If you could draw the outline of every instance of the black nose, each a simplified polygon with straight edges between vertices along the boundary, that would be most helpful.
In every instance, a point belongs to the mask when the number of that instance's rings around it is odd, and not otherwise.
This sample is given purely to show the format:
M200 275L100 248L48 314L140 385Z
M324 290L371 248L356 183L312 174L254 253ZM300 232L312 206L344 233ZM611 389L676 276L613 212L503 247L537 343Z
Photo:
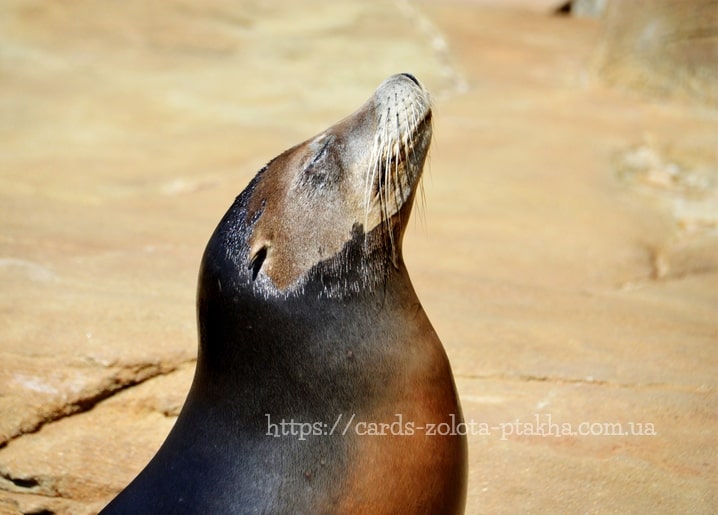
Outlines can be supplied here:
M413 75L409 73L402 73L401 75L406 77L416 84L417 86L421 86L417 78Z

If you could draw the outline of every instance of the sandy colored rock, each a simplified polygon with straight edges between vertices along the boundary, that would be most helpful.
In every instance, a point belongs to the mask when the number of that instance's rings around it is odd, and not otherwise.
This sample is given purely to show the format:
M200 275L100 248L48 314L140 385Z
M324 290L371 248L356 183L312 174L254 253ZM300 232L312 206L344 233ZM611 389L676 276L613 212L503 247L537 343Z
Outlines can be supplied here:
M628 1L614 0L608 2L603 20L603 33L598 50L597 65L599 74L610 83L657 96L678 98L684 101L706 103L715 109L718 105L718 0L634 0Z
M490 431L471 433L468 513L589 512L713 513L718 506L715 487L718 410L715 373L718 363L718 120L709 108L667 103L609 89L593 75L593 59L602 36L600 21L551 16L555 2L519 0L504 9L496 2L352 2L332 3L193 1L98 3L85 0L49 4L17 0L2 7L0 61L0 303L0 513L95 513L146 464L169 431L191 381L196 344L194 296L199 263L206 240L233 199L266 161L354 110L387 75L413 71L435 95L435 139L419 205L405 239L405 255L416 289L452 360L467 420ZM536 428L550 420L577 430L582 423L642 427L642 434L501 434L515 423Z
M62 513L78 513L77 499L87 504L88 513L101 507L136 475L138 466L149 461L174 423L187 392L193 373L194 365L185 365L174 373L166 374L115 394L94 409L47 424L37 432L15 439L4 448L0 465L0 487L14 494L31 494L28 498L18 495L9 498L16 502L21 512L31 511L42 498L54 500L45 508Z

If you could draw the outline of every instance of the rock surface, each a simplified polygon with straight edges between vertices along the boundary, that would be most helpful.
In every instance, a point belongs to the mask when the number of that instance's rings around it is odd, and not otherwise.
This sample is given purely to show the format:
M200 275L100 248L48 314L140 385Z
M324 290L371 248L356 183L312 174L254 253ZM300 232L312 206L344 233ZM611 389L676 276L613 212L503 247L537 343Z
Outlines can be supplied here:
M95 513L145 465L171 428L192 378L196 341L194 294L201 252L221 215L264 162L354 110L387 75L413 71L435 95L435 142L424 182L426 202L419 204L405 242L406 259L417 290L450 356L471 431L468 512L713 513L718 509L716 492L718 433L718 113L693 105L661 103L605 88L593 75L591 63L601 35L599 21L550 16L557 2L517 0L502 8L498 2L324 2L171 0L163 3L13 0L0 8L0 348L0 513Z
M629 2L614 0L608 3L602 25L604 29L597 61L597 67L601 76L610 83L643 91L659 97L677 97L687 101L704 103L718 109L718 0L689 0L678 2L674 0L633 0Z

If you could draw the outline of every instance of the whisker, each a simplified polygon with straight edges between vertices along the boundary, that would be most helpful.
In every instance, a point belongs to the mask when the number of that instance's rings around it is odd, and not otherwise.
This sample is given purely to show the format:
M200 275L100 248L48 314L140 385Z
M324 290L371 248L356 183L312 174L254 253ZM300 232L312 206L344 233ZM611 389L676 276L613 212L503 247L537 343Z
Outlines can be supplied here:
M373 220L380 233L380 244L390 251L392 260L396 266L400 256L397 235L401 233L403 223L402 206L414 196L414 191L419 188L419 217L425 223L426 192L421 177L427 135L419 130L429 112L429 99L424 95L416 93L406 93L394 90L377 102L384 109L378 115L376 132L371 150L364 180L364 219L366 231L370 232L369 222Z
M365 220L364 224L365 230L365 245L367 242L366 237L367 235L369 219L369 214L373 197L372 186L379 170L380 163L381 141L381 132L377 132L370 156L369 165L370 169L366 175L365 184ZM379 123L381 123L381 114L380 116Z

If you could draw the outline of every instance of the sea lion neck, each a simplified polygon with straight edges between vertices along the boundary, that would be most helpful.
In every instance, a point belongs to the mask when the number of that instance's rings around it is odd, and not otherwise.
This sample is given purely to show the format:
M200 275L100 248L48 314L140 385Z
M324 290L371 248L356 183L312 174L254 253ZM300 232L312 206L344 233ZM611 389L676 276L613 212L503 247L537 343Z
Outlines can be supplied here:
M331 415L348 410L361 408L359 398L372 399L371 392L389 380L400 364L386 358L387 350L381 340L391 333L397 341L403 341L399 312L421 309L404 268L385 267L381 288L348 290L341 297L329 296L312 281L301 295L265 296L245 278L234 283L226 279L226 272L234 270L231 258L209 254L205 256L198 297L199 351L195 385L204 394L219 402L235 406L234 414L255 422L261 418L269 405L276 414L296 412L298 405L315 416ZM327 384L345 384L344 389L327 392ZM270 388L281 377L282 390ZM328 273L317 268L316 274ZM228 390L234 392L230 397L225 394Z
M416 297L402 283L409 280L402 263L399 269L392 265L382 245L386 238L375 232L365 236L360 225L355 226L350 239L339 254L317 264L309 271L304 286L288 293L274 289L266 277L254 276L249 257L250 251L245 236L252 226L245 221L250 216L245 199L252 193L252 184L240 195L220 223L209 241L202 260L198 288L199 359L215 362L213 370L232 369L236 375L261 384L261 378L255 376L269 366L283 366L277 359L287 359L286 366L291 368L291 360L301 360L320 348L308 348L307 345L326 345L329 350L335 343L330 340L343 338L347 347L352 337L357 339L372 326L390 320L390 309L397 309L397 302L387 303L387 295L412 301ZM317 324L323 317L331 320L332 324ZM357 321L366 322L363 328Z

